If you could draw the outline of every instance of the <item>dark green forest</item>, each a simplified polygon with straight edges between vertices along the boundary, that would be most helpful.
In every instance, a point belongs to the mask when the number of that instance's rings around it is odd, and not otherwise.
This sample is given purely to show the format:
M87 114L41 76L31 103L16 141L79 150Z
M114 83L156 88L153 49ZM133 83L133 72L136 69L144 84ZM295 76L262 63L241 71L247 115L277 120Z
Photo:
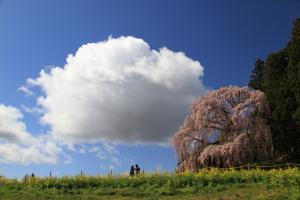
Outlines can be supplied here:
M271 112L271 115L268 120L272 133L274 149L274 159L281 161L300 161L300 18L295 20L291 35L291 38L286 47L277 52L270 53L265 60L261 59L256 60L254 67L249 84L248 84L251 88L263 91L267 96Z

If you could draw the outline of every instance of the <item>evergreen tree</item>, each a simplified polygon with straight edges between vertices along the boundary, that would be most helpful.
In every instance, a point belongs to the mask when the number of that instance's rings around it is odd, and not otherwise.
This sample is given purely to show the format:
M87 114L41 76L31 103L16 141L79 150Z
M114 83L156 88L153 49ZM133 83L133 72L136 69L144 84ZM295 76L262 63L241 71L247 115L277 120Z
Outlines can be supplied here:
M259 60L255 63L255 67L253 71L249 85L251 88L262 90L267 96L272 113L269 120L271 128L275 152L275 156L279 156L286 155L288 160L293 160L297 159L300 160L300 19L296 19L292 32L292 38L287 47L277 53L273 53L268 56L265 62Z
M251 79L248 85L250 87L257 90L262 90L262 83L263 75L264 65L264 61L260 59L259 59L255 62L255 66L253 71L252 72Z
M289 103L288 111L291 119L289 129L290 127L291 154L295 156L300 160L300 18L294 22L294 26L292 32L292 39L289 46L288 51L289 60L288 67L288 73L287 88Z
M265 64L264 77L262 81L262 90L267 96L270 107L272 113L270 117L269 121L272 131L274 147L276 156L288 153L289 140L287 132L288 122L290 121L289 117L289 113L286 113L288 104L286 103L287 99L286 85L287 79L287 68L288 62L287 58L287 53L286 48L277 53L270 54L267 58Z
M288 88L291 95L291 100L293 105L295 109L293 110L292 111L292 118L299 126L300 124L300 19L297 19L294 23L294 27L292 31L292 40L288 50L289 52L288 76Z

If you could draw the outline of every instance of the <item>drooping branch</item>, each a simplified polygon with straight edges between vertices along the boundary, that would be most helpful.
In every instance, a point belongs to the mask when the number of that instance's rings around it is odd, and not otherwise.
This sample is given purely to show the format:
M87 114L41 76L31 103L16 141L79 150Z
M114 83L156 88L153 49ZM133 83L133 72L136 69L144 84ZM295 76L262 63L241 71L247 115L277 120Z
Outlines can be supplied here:
M215 145L216 144L220 144L220 139L213 141L209 141L208 134L212 134L218 132L222 138L222 144L225 144L230 141L233 142L235 138L242 134L246 134L249 135L254 129L258 129L262 127L266 127L265 125L261 126L256 124L264 124L265 120L254 113L268 113L268 103L263 92L251 90L246 87L242 88L230 86L222 88L216 91L210 92L206 97L201 97L194 102L190 108L191 114L188 116L179 130L172 139L172 143L178 156L183 163L193 166L196 164L188 162L196 162L194 158L206 147ZM195 141L201 144L201 146L195 145ZM182 161L188 161L186 163Z

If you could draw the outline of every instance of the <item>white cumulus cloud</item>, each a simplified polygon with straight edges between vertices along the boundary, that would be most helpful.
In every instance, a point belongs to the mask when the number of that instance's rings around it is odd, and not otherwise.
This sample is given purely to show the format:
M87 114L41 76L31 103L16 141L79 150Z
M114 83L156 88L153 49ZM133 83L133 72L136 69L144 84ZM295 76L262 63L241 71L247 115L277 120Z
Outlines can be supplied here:
M203 74L204 67L197 61L191 59L181 52L174 52L164 47L158 50L154 50L142 39L131 37L119 37L96 43L91 43L81 46L74 55L69 55L64 66L41 71L38 79L27 79L27 85L34 85L40 87L43 93L37 100L39 106L44 112L41 119L43 123L50 126L52 135L57 139L77 143L104 141L119 143L165 143L171 135L175 132L186 115L188 107L196 97L208 93L200 78Z

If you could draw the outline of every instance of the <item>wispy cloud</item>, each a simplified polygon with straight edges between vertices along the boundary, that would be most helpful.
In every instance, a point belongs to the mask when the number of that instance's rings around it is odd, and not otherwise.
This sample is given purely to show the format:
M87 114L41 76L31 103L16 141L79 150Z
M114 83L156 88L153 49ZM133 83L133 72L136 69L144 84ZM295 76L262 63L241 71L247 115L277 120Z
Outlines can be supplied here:
M43 110L41 108L37 107L33 107L31 108L26 106L22 104L20 107L21 107L22 111L24 111L24 112L36 115L38 115L43 113Z
M20 87L19 89L17 89L25 94L25 96L29 97L30 96L35 96L35 95L28 87L24 86Z

